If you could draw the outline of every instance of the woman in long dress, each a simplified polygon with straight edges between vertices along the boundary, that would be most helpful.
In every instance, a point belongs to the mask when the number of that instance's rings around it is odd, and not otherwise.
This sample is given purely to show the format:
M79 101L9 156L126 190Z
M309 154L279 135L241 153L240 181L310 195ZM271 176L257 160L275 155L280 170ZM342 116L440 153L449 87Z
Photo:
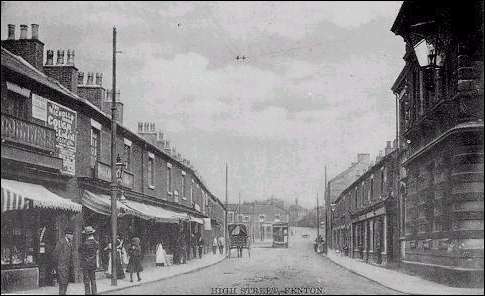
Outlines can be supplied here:
M156 255L156 266L167 266L166 251L164 250L162 241L161 240L157 246Z
M138 237L134 237L131 241L131 245L129 249L128 248L129 260L127 270L130 274L130 282L133 282L133 273L137 273L138 281L141 281L140 272L144 271L143 270L143 269L141 261L142 261L142 256L140 244L140 240Z

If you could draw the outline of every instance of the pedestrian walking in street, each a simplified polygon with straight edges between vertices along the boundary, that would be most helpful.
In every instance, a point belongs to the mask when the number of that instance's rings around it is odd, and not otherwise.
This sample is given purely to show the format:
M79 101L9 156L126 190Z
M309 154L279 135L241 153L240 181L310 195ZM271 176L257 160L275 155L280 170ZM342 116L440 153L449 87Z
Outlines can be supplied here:
M128 251L129 257L129 261L128 265L127 270L130 274L130 282L133 282L133 273L137 274L138 281L141 281L140 273L141 271L142 273L143 269L141 262L142 260L142 256L140 244L140 239L137 237L133 237L131 241L131 245Z
M197 242L198 248L199 257L201 260L203 251L204 245L204 241L201 234L199 234L198 239L198 244Z
M217 237L214 237L212 244L212 249L213 255L216 255L218 246L218 242Z
M73 232L71 228L67 227L64 232L66 237L60 239L57 243L54 252L54 257L57 262L57 272L59 288L59 295L66 295L67 289L71 274L73 270L72 253L72 248Z
M219 253L222 255L223 254L225 241L223 236L219 236L218 241Z
M82 243L79 248L80 262L80 267L83 272L83 278L85 290L85 295L95 295L97 292L95 271L97 268L97 252L99 244L94 237L95 229L91 226L86 226L82 232L87 238Z

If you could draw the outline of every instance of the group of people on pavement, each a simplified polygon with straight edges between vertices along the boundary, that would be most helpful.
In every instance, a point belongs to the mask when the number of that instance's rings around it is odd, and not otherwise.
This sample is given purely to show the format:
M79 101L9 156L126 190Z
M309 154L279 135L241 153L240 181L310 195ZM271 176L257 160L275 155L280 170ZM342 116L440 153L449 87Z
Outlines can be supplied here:
M83 279L85 290L85 294L96 294L97 292L95 272L97 268L97 257L99 245L94 236L95 230L92 226L86 226L82 232L84 238L78 249L80 264L83 274ZM59 240L56 245L54 252L57 263L57 272L59 288L59 295L66 295L70 275L73 269L73 263L72 256L74 251L72 247L73 233L72 229L66 227L65 232L65 237ZM142 262L142 254L139 237L132 237L131 243L127 250L127 254L123 254L124 246L123 238L118 237L116 248L116 275L110 275L115 276L119 279L125 278L125 274L122 256L126 256L128 262L126 270L130 275L130 281L133 282L133 273L136 273L138 281L142 281L139 273L143 271ZM111 273L111 257L110 257L108 266L108 272ZM112 247L109 243L104 251L110 251Z

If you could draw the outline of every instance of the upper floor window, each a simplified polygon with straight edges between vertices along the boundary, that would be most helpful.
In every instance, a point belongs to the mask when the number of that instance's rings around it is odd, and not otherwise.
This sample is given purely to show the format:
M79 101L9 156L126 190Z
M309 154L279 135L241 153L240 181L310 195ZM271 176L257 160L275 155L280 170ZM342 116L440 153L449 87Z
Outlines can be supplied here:
M230 211L228 211L228 222L230 223L234 223L234 212Z
M125 168L126 170L131 172L132 170L131 164L132 152L132 147L131 149L132 142L124 138L123 160L124 161L126 166Z
M15 117L23 119L27 119L29 116L28 107L31 91L25 88L23 88L11 82L7 81L7 91L5 97L2 93L1 106L2 112Z
M370 188L368 198L370 202L371 198L372 200L374 196L374 180L373 176L371 176L370 183Z
M384 196L384 192L385 180L386 176L385 178L385 169L383 168L381 168L381 173L380 184L380 188L381 196Z
M167 163L167 174L166 178L167 184L167 191L170 195L172 192L172 165L169 163Z
M148 167L147 166L148 173L147 171L148 179L148 183L149 187L153 189L154 187L154 155L150 153L149 152Z
M100 151L100 131L92 126L91 131L91 137L90 150L91 164L91 168L95 168L96 163L99 159Z
M181 191L182 199L185 200L186 200L186 194L185 177L186 175L184 171L182 171L181 176Z

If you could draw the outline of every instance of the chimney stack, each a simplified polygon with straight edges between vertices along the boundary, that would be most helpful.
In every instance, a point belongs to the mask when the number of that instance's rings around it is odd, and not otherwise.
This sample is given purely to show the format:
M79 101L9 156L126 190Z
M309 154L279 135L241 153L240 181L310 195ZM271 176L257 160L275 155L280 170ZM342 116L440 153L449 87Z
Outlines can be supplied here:
M38 32L39 26L36 24L32 24L32 38L28 38L27 35L28 25L24 24L20 25L20 35L19 39L14 39L16 38L15 34L16 26L15 24L8 24L8 37L6 40L2 40L1 43L2 47L14 54L21 57L31 65L40 71L43 71L44 61L44 45L38 38Z
M46 53L47 56L46 61L46 66L52 66L53 64L54 55L54 51L52 50L47 50Z
M27 34L28 26L24 24L21 24L20 27L20 35L19 39L27 39Z
M38 28L39 30L39 25L37 24L31 24L31 39L33 39L38 40L39 38L39 33Z
M8 40L15 40L15 25L13 24L8 24Z
M78 85L84 85L84 72L79 72L78 75Z

